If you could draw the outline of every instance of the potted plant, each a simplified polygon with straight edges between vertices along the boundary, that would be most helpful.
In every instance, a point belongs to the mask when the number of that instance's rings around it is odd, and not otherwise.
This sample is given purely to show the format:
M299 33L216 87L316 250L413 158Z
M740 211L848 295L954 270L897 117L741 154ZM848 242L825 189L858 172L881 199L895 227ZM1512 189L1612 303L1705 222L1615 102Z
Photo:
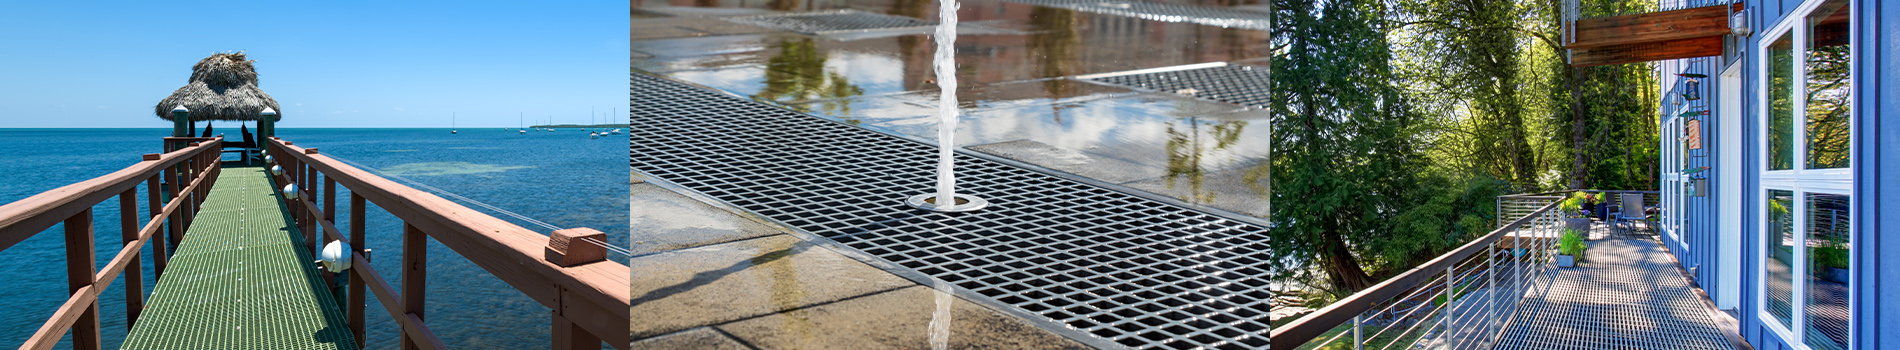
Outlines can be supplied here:
M1566 217L1565 223L1567 229L1585 232L1589 232L1592 221L1583 212L1584 207L1590 199L1591 195L1581 192L1575 192L1559 204L1559 209L1565 213Z
M1826 241L1812 252L1815 273L1825 280L1840 283L1849 283L1849 253L1846 242L1841 240L1835 235L1828 235Z
M1609 210L1613 202L1609 199L1609 194L1605 193L1587 193L1586 200L1592 210L1598 221L1609 221L1612 215L1617 215Z
M1559 254L1557 260L1559 267L1569 268L1575 266L1577 261L1581 259L1583 252L1587 249L1587 245L1583 241L1583 236L1580 231L1571 229L1566 229L1560 239L1558 245Z

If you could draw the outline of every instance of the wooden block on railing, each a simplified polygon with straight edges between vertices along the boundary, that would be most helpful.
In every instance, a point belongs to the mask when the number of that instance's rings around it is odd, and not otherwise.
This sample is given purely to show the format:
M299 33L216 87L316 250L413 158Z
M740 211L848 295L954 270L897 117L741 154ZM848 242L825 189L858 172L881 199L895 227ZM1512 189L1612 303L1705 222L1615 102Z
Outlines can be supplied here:
M157 160L161 159L162 155L160 154L145 154L142 156L142 160L148 161Z
M319 153L317 148L308 148L304 150L305 155L306 154L317 154Z
M590 228L574 228L553 231L548 244L544 251L546 260L560 266L567 267L605 260L605 248L583 240L585 239L604 240L604 233Z

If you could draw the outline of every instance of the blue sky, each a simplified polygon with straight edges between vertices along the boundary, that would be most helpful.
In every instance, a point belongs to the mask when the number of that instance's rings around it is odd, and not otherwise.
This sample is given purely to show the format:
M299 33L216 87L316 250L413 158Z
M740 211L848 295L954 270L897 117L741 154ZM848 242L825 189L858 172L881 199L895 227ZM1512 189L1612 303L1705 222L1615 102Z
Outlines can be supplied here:
M582 123L606 117L624 123L628 84L628 3L623 1L550 2L202 2L164 2L0 1L0 127L171 127L152 113L154 104L187 82L192 64L214 52L244 50L257 66L261 87L283 106L281 127L448 127L454 112L459 127L514 127L520 112L535 122ZM605 117L590 115L590 106Z

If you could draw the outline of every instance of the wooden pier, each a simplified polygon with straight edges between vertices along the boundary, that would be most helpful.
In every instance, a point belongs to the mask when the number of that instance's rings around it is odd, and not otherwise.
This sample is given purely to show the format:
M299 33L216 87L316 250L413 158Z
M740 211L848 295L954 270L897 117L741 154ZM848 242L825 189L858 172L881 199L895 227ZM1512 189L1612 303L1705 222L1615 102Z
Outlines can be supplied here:
M367 299L373 295L401 328L403 349L447 348L427 324L424 309L427 238L433 238L551 310L552 349L598 349L603 342L621 350L628 347L629 271L626 265L605 259L601 247L568 239L598 234L591 229L577 228L542 234L475 211L429 193L398 184L284 140L270 138L261 145L275 161L261 166L219 162L223 138L165 138L166 153L144 155L144 160L125 169L0 206L0 251L64 222L70 297L21 348L50 349L70 332L74 349L101 348L98 293L125 275L127 321L131 327L124 348L266 348L354 349L363 347ZM381 254L384 259L401 259L401 285L392 286L364 258L365 212L371 203L403 221L403 237L399 255ZM92 206L118 196L124 246L103 269L95 270ZM332 273L318 270L311 261L325 243L338 240L353 244L345 300L335 297ZM143 251L149 242L152 274L159 278L149 300L142 291ZM335 226L338 199L346 200L350 224L346 233ZM138 213L139 185L145 187L150 210ZM347 198L337 197L338 186L349 190ZM295 193L281 190L295 183Z

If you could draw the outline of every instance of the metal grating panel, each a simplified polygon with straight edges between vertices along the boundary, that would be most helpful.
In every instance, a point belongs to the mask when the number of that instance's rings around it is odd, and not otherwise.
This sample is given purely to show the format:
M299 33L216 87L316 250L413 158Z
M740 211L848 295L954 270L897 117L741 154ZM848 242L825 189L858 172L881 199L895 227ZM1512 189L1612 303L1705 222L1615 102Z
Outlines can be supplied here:
M960 287L1116 343L1139 348L1267 348L1269 307L1267 239L1265 228L958 152L960 193L974 194L993 203L982 211L958 214L927 213L904 206L904 198L931 190L934 178L935 147L664 79L634 73L631 85L631 166L653 176L946 281Z
M1005 0L1003 1L1050 7L1167 22L1184 22L1228 28L1236 28L1266 31L1271 30L1270 14L1224 7L1176 4L1142 1L1059 0Z
M1269 70L1265 67L1242 65L1229 65L1217 67L1103 77L1088 79L1094 81L1166 93L1190 94L1195 97L1254 108L1266 108L1271 98L1269 87Z
M1686 280L1667 259L1660 246L1652 241L1620 236L1612 239L1597 241L1585 256L1604 259L1575 268L1557 269L1554 279L1548 287L1531 291L1520 306L1523 313L1505 331L1496 349L1525 350L1640 349L1676 349L1727 350L1735 348Z
M927 22L912 18L863 12L854 10L833 10L798 13L731 17L722 18L728 21L807 34L818 34L834 32L931 27L935 22Z
M141 316L127 335L123 349L355 349L357 345L333 294L311 263L314 259L275 192L263 167L224 167L161 279L156 284Z

